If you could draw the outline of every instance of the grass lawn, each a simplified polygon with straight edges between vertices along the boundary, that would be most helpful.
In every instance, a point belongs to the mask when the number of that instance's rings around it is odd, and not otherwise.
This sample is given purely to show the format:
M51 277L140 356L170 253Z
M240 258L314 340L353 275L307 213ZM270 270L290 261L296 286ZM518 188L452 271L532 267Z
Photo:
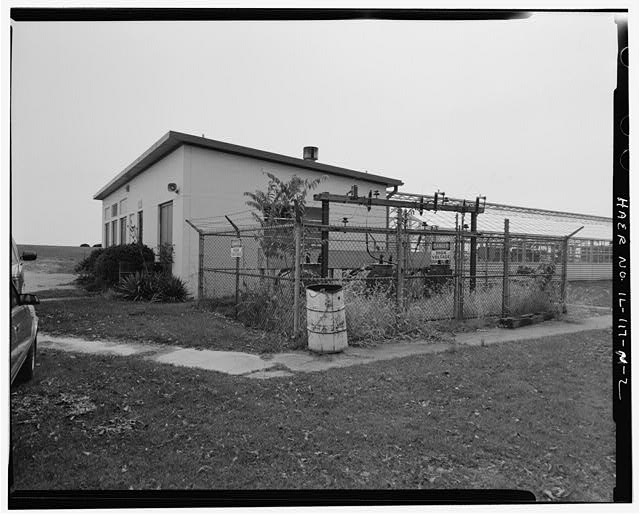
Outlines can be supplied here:
M270 334L249 329L222 315L199 307L196 302L180 303L147 303L126 301L100 295L87 299L71 299L58 302L49 302L40 304L37 309L41 331L55 335L73 335L91 339L100 339L137 341L184 346L201 349L232 350L256 353L269 353L281 351L295 344L276 338Z
M520 343L458 349L454 352L419 356L263 381L153 363L140 358L76 355L48 350L41 351L35 380L12 389L11 400L16 489L97 489L410 488L514 488L532 491L539 501L611 501L615 469L615 442L611 408L610 331L593 331Z

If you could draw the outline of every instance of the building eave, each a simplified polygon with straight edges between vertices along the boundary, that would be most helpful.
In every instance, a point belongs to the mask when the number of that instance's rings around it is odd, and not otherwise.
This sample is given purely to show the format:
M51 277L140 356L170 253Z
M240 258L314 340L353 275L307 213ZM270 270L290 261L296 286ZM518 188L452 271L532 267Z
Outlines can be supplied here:
M131 164L95 194L93 198L97 200L102 200L167 155L183 145L190 145L226 153L240 155L265 161L278 163L328 174L352 178L356 180L363 180L386 186L400 186L404 183L400 180L312 161L241 146L174 131L169 131Z

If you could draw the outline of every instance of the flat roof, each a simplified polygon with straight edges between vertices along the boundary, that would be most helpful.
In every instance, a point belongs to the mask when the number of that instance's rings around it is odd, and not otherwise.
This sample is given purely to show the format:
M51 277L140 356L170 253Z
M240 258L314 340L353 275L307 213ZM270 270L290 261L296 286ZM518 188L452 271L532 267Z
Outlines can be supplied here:
M112 180L96 193L93 198L97 200L102 200L167 155L183 145L191 145L227 153L241 155L266 161L275 162L328 174L363 180L387 186L399 186L404 183L400 180L353 170L312 161L241 146L210 139L173 131L169 131Z

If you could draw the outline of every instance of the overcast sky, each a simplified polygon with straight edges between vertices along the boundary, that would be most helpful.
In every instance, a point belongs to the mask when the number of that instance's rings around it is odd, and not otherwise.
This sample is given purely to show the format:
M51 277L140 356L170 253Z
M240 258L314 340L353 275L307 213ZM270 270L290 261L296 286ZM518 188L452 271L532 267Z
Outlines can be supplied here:
M487 195L487 201L611 216L612 138L612 95L615 84L617 40L612 14L545 14L522 20L458 22L413 21L245 22L111 22L41 23L13 22L12 129L12 231L17 243L76 245L101 241L101 205L92 195L170 129L301 158L303 145L319 146L319 161L401 179L404 191L429 194L438 188L453 197Z

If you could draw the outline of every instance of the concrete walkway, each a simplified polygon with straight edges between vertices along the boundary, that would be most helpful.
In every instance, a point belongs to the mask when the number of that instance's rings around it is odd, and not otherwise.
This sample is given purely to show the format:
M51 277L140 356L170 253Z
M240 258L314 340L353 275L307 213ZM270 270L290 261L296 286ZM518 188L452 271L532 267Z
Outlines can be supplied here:
M109 355L130 356L134 355L161 363L189 367L258 379L289 376L297 372L305 373L399 358L415 355L443 352L460 345L467 346L489 345L497 343L521 341L611 327L611 315L603 315L576 321L551 321L515 329L491 329L455 335L455 343L437 343L421 341L382 344L372 348L349 347L342 353L330 355L319 355L304 351L277 354L267 357L241 352L202 350L172 346L166 346L128 342L117 342L97 340L88 341L80 338L51 336L43 333L39 333L39 347L72 352Z

